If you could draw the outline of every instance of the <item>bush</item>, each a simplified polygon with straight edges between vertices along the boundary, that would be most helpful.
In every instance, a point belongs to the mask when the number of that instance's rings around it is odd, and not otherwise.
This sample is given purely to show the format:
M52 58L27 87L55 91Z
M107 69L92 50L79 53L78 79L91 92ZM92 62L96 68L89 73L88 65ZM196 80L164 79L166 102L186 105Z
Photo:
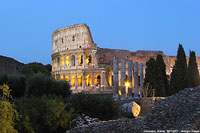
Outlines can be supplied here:
M52 77L42 74L36 74L34 75L28 79L26 88L26 92L25 92L27 97L31 96L40 97L45 94L47 95L49 94L59 96L63 96L61 97L65 98L69 97L71 93L69 84L67 82L63 81L57 81L52 78Z
M8 80L8 75L5 73L0 73L0 85L7 84Z
M19 120L16 127L17 127L18 131L23 132L63 132L68 129L72 128L72 117L73 111L66 112L68 111L64 110L66 109L66 105L61 99L61 97L49 96L45 96L45 95L41 97L23 98L22 98L16 101L17 109L20 115Z
M3 133L7 132L11 133L16 132L18 131L14 129L15 120L18 118L18 114L16 110L15 111L15 106L9 102L9 99L11 99L9 87L8 86L4 84L3 86L0 86L0 93L1 91L0 100L0 132Z
M79 94L72 95L71 103L73 108L74 108L77 113L81 114L83 113L89 116L94 118L98 118L101 120L107 120L112 119L118 115L120 110L118 105L115 103L111 97L99 95L95 95L79 93Z
M26 84L26 77L23 75L9 75L8 78L8 85L11 90L12 90L11 93L12 97L15 98L23 97L25 92Z

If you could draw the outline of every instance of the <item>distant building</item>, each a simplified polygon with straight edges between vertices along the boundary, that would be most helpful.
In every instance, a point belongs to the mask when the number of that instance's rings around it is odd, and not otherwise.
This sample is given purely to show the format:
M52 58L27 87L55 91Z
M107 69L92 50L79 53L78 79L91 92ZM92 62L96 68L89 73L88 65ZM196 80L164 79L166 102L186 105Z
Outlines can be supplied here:
M0 72L6 73L9 74L19 74L24 66L24 64L17 61L12 58L3 56L0 56Z
M148 61L150 57L156 58L157 54L161 54L166 64L166 72L168 76L171 74L173 65L174 65L177 56L167 56L161 51L138 51L134 52L127 50L101 48L99 48L93 41L89 28L86 24L78 24L56 30L57 31L53 32L52 39L53 39L52 44L53 48L52 57L52 74L56 80L65 80L70 82L72 92L77 92L100 93L112 93L112 89L113 69L112 67L113 63L113 57L116 56L119 60L119 64L121 59L125 59L144 64ZM197 62L200 70L200 57L197 57ZM120 63L119 65L119 80L120 78ZM120 79L119 81L119 87L120 85Z

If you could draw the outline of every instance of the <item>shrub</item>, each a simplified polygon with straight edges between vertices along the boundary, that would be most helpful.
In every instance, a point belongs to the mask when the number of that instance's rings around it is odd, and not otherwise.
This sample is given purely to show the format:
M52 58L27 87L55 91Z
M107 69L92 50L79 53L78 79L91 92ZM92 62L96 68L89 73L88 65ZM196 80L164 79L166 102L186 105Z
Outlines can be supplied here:
M11 90L12 90L11 93L12 97L15 98L23 97L25 92L26 84L26 77L23 75L9 75L8 78L8 85Z
M8 86L4 84L3 86L0 86L1 95L0 96L0 132L2 133L7 132L11 133L10 132L14 133L12 132L16 132L18 131L14 129L15 120L17 119L18 115L17 111L15 110L15 106L9 102L9 99L11 99L9 87Z
M72 121L71 123L73 111L66 112L68 111L64 110L66 109L66 105L61 99L61 97L49 96L45 96L45 95L41 97L23 98L22 98L16 101L17 108L20 115L19 120L17 124L17 127L18 131L23 132L63 132L67 129L70 129L72 126Z
M0 85L7 84L8 80L8 75L5 73L0 73Z
M71 93L69 84L67 82L63 81L57 81L52 78L52 77L42 74L36 74L34 75L28 79L26 89L26 93L25 91L26 96L33 96L40 97L45 94L47 95L49 94L59 96L63 96L61 97L65 98L69 97Z
M107 120L112 119L118 115L119 113L119 106L114 102L112 98L107 96L98 95L84 94L80 93L78 94L72 95L72 99L71 100L72 106L75 110L77 113L81 114L83 113L89 116L94 118L98 118L102 120Z

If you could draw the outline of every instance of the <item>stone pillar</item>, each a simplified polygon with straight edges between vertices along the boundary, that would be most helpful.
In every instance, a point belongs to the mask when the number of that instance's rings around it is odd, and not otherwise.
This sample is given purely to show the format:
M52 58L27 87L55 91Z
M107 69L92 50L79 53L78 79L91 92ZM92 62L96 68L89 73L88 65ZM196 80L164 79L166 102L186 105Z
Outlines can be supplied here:
M85 68L86 64L86 56L84 52L83 54L83 68Z
M75 58L75 67L79 65L78 62L78 55L76 53Z
M83 73L82 78L83 78L82 89L85 89L85 73Z
M118 90L119 86L118 83L119 85L118 81L119 83L118 74L118 58L115 56L114 55L113 62L113 82L112 80L113 84L113 97L114 99L118 99L119 95L118 94Z
M138 62L135 62L134 65L134 98L138 98Z
M77 90L77 74L74 74L75 78L75 87Z
M91 87L94 89L95 84L94 86L94 80L95 76L94 78L94 72L92 72L91 77L92 83Z
M121 59L121 100L124 100L125 98L125 88L124 83L126 76L126 60L125 59Z
M142 97L143 83L144 75L143 71L144 67L143 64L140 64L140 98L142 98Z
M64 54L64 69L66 66L66 56Z
M128 98L131 99L132 97L132 61L130 60L128 60L128 80L130 84L130 86L128 88Z

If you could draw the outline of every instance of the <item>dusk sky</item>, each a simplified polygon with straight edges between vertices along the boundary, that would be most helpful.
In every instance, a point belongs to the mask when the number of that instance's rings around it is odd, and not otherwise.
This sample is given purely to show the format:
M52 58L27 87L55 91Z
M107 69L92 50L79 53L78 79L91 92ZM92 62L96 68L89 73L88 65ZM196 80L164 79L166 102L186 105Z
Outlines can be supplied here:
M23 63L38 62L45 64L51 63L52 41L51 34L57 29L72 25L73 24L79 24L84 23L89 26L95 43L101 48L124 49L133 51L140 50L162 50L166 55L175 56L177 52L178 43L182 43L187 56L190 50L194 50L197 56L200 56L200 0L97 0L19 0L1 0L0 3L0 55L11 57Z

